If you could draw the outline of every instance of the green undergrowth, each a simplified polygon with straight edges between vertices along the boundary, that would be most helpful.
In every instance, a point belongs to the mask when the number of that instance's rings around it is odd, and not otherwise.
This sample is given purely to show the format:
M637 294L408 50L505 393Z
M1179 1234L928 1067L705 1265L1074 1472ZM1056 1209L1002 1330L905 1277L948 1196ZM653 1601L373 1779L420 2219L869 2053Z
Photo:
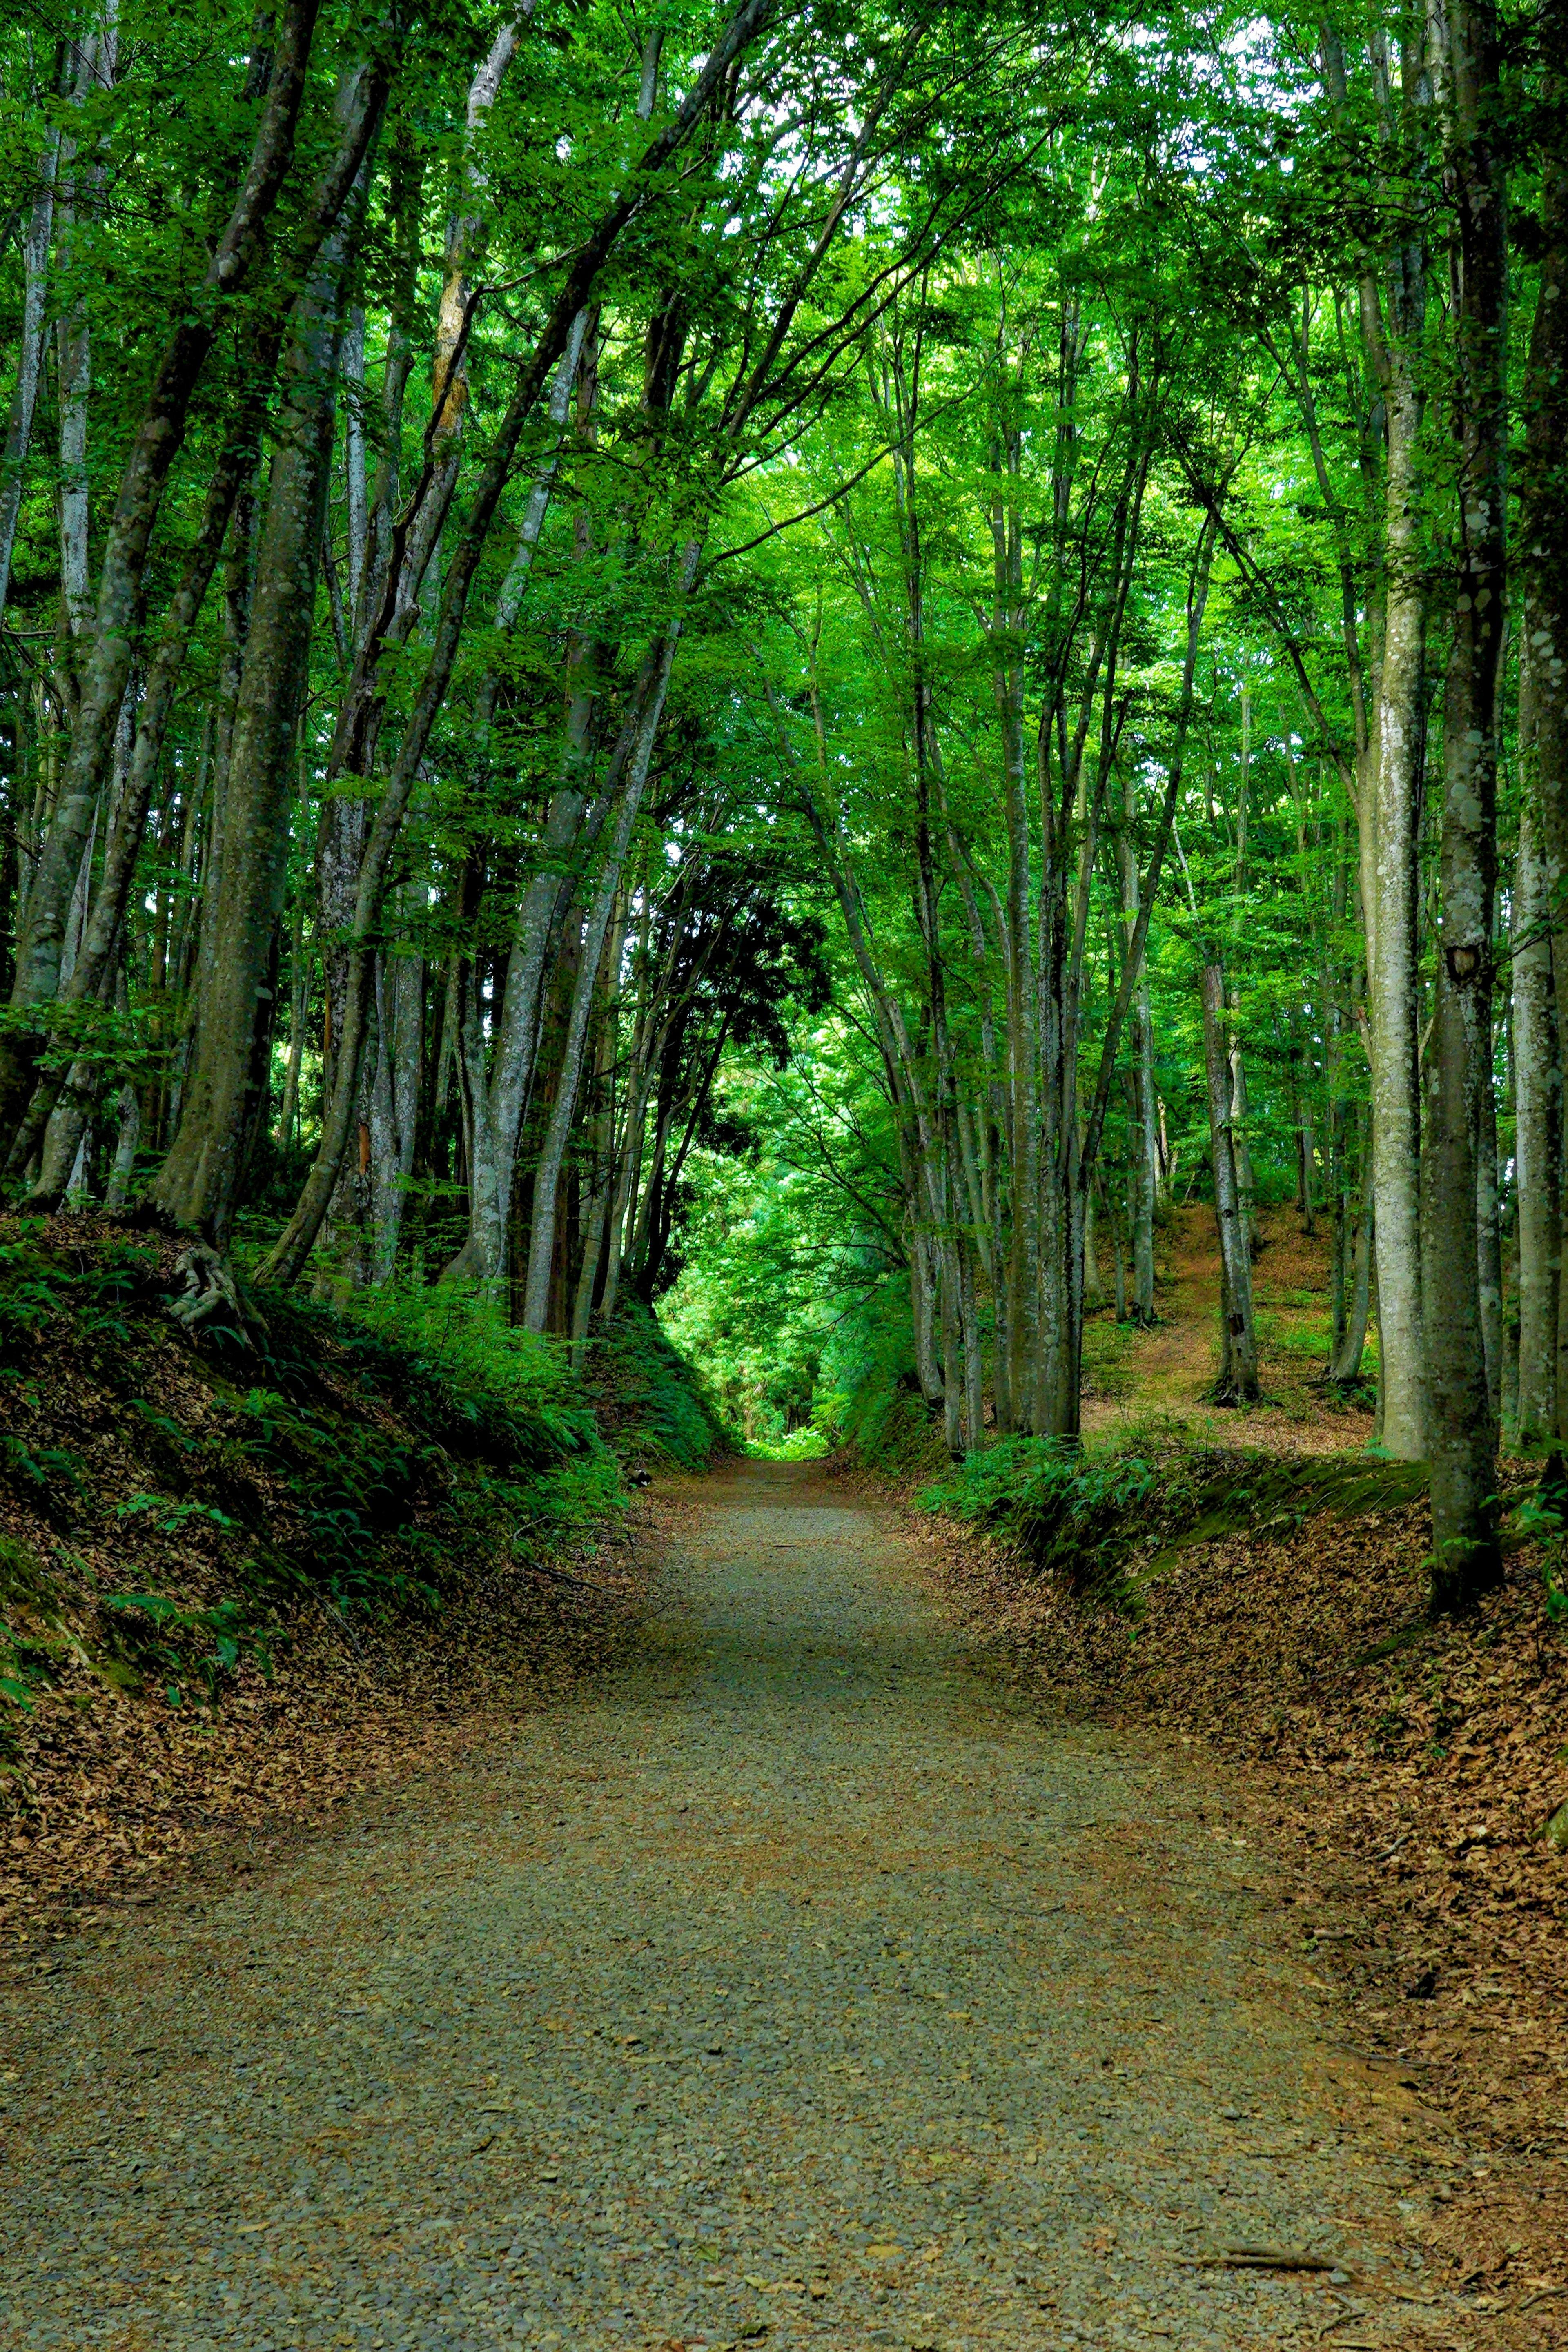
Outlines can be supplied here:
M742 1451L742 1443L729 1428L701 1374L677 1351L649 1308L634 1299L622 1306L610 1329L596 1339L589 1352L582 1391L602 1433L631 1472L638 1475L661 1467L696 1471L716 1455Z
M562 1347L510 1328L491 1309L455 1292L384 1292L342 1314L292 1295L247 1298L243 1329L229 1312L188 1333L171 1318L179 1243L88 1218L0 1220L0 1769L17 1718L44 1691L90 1677L125 1690L161 1688L174 1704L213 1699L247 1657L266 1670L305 1612L344 1622L438 1611L465 1583L592 1534L625 1507L627 1472L653 1460L696 1464L723 1440L703 1392L644 1308L629 1311L595 1350L588 1383L574 1378Z
M813 1410L813 1424L878 1473L900 1481L918 1476L944 1462L941 1419L922 1396L917 1374L907 1284L896 1279L882 1283L853 1315L843 1318L825 1356L824 1375Z
M752 1439L747 1442L745 1451L753 1458L787 1462L822 1459L833 1451L832 1440L823 1428L809 1423L773 1440Z
M1363 1455L1281 1457L1196 1446L1178 1433L1153 1427L1100 1450L1068 1446L1052 1439L1007 1439L952 1469L921 1493L920 1504L1004 1535L1037 1573L1059 1575L1077 1594L1113 1602L1140 1615L1147 1587L1192 1546L1237 1533L1284 1539L1319 1514L1341 1519L1405 1507L1426 1493L1424 1465L1371 1460Z

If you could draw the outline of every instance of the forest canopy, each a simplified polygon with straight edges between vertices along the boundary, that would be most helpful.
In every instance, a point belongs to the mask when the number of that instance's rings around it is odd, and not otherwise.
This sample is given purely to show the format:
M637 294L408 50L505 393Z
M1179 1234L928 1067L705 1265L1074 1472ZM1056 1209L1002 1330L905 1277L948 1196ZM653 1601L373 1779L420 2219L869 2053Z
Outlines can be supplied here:
M1078 1442L1086 1312L1153 1321L1156 1221L1173 1196L1213 1202L1221 1257L1215 1396L1247 1408L1260 1391L1251 1271L1260 1205L1289 1199L1331 1244L1332 1383L1376 1382L1375 1444L1431 1468L1435 1598L1463 1601L1496 1576L1499 1442L1555 1459L1568 1403L1558 1372L1568 934L1568 31L1561 1L1277 13L1032 0L921 6L282 0L258 7L15 9L0 37L0 1154L13 1206L153 1217L200 1239L217 1285L459 1287L581 1359L628 1297L669 1308L763 1432L805 1421L847 1320L899 1305L902 1371L958 1457L1010 1433Z

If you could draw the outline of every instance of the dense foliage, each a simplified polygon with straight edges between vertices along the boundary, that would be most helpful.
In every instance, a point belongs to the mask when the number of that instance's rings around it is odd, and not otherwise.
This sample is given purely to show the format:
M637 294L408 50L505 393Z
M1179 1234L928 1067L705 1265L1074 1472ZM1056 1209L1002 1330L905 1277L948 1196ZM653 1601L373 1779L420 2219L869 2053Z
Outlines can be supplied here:
M1568 781L1563 629L1567 376L1562 7L1274 16L1030 0L903 14L862 5L353 8L167 11L103 0L0 35L5 446L0 465L1 1151L28 1208L137 1204L277 1292L460 1292L584 1362L627 1299L665 1311L725 1410L763 1443L843 1432L866 1394L959 1457L1002 1437L1077 1442L1087 1307L1150 1321L1160 1202L1212 1197L1222 1244L1220 1398L1258 1395L1251 1260L1258 1203L1291 1197L1331 1238L1331 1380L1357 1384L1374 1321L1382 1446L1432 1464L1440 1601L1497 1574L1496 1439L1556 1444Z

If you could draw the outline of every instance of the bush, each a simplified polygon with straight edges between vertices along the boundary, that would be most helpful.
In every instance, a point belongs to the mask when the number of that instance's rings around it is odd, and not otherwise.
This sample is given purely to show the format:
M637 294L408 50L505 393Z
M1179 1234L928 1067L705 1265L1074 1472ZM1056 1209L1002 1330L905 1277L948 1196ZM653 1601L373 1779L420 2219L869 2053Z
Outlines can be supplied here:
M560 1345L511 1328L471 1294L395 1287L355 1299L343 1313L289 1296L246 1302L244 1332L209 1323L190 1333L170 1318L180 1241L76 1216L0 1222L0 1490L9 1529L0 1561L0 1713L25 1708L65 1658L109 1680L214 1696L244 1655L265 1662L301 1603L343 1617L436 1610L463 1587L617 1515L627 1500L622 1462L697 1465L728 1441L705 1393L645 1308L629 1309L595 1354L605 1427Z
M921 1506L1005 1532L1041 1571L1061 1573L1076 1592L1109 1592L1120 1583L1125 1561L1144 1526L1130 1522L1154 1493L1156 1472L1140 1454L1122 1450L1096 1456L1050 1438L1014 1437L970 1458L919 1496Z

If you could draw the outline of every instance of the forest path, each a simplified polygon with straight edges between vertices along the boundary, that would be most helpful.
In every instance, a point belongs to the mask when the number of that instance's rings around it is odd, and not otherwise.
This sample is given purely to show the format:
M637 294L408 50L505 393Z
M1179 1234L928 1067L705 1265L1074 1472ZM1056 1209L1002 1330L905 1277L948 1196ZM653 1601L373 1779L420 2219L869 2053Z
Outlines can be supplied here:
M918 1591L899 1535L806 1465L745 1464L682 1494L684 1557L631 1664L575 1700L531 1717L455 1775L346 1807L344 1826L222 1894L161 1907L8 1998L8 2220L0 2253L0 2343L153 2352L342 2347L891 2346L1269 2347L1317 2339L1412 2348L1458 2340L1400 2239L1415 2143L1441 2131L1323 2037L1300 1964L1267 1924L1270 1865L1235 1838L1212 1791L1148 1747L1012 1713ZM1256 2245L1342 2258L1352 2278L1202 2266L1202 2256Z

